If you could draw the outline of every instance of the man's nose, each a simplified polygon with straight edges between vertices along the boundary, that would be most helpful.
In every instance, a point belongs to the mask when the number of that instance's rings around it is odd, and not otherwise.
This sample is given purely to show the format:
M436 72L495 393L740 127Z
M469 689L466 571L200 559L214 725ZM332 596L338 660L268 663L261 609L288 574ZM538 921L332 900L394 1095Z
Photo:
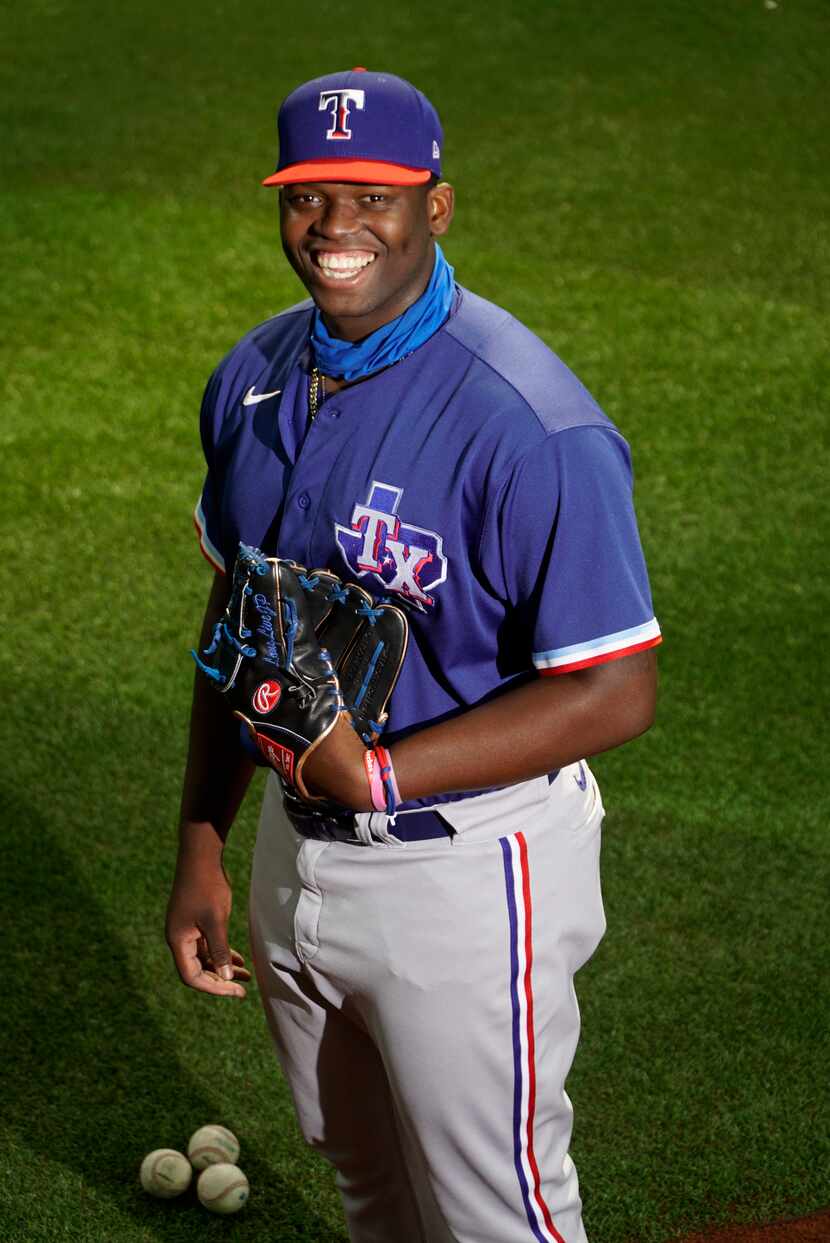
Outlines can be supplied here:
M332 199L327 202L325 208L318 217L316 223L316 229L321 235L331 238L347 236L357 231L360 226L358 215L357 205L347 200Z

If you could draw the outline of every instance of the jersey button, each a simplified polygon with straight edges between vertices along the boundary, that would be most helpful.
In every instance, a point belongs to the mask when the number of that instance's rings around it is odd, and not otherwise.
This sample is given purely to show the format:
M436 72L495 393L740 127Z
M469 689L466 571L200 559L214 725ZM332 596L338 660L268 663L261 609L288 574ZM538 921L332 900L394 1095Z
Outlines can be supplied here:
M301 509L305 510L309 508L311 501L310 496L305 491L298 496L297 503Z
M332 419L336 419L340 417L340 409L336 407L328 409L328 413Z

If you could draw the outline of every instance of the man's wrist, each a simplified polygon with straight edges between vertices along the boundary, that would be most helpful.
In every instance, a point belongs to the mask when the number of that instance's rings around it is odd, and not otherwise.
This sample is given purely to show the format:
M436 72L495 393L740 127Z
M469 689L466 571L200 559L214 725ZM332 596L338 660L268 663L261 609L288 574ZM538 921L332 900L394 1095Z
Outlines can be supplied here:
M365 751L363 757L370 798L374 810L383 811L392 816L401 800L391 756L388 750L379 743Z
M179 827L179 855L185 857L210 861L221 861L225 844L225 840L213 823L205 821L195 821L182 818Z

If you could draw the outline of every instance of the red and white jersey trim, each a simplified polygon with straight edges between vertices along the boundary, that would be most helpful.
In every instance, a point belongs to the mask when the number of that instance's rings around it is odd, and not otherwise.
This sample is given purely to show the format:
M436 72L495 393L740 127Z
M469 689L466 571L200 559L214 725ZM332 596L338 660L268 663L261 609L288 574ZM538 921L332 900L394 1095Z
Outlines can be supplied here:
M200 497L193 515L194 525L199 537L200 548L202 553L215 570L224 574L226 570L224 559L219 551L211 541L207 533L205 518Z
M582 643L537 653L533 657L534 664L542 675L562 674L605 662L656 646L663 640L657 618L651 618L647 623Z

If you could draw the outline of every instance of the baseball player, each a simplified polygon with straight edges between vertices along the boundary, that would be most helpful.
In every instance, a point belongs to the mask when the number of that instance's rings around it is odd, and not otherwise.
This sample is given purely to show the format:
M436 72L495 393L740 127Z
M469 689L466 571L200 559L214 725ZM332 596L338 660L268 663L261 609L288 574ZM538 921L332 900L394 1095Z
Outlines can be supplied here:
M629 451L623 438L568 368L510 314L458 285L437 241L453 219L453 189L441 179L442 130L435 109L417 89L396 76L357 69L312 80L290 93L279 111L279 166L264 184L279 187L282 247L311 298L254 328L224 359L207 384L200 423L208 473L195 517L202 550L216 571L202 630L206 645L228 598L230 570L240 541L309 567L325 568L407 609L411 638L383 737L395 778L393 804L380 812L363 763L365 746L343 717L307 763L306 782L341 809L315 822L284 803L277 774L268 775L252 874L250 909L254 963L266 1015L305 1139L332 1162L354 1243L585 1243L577 1175L569 1153L572 1108L564 1088L580 1030L573 980L605 931L598 870L602 801L585 757L619 745L648 729L654 714L657 627L632 504ZM231 891L222 867L222 846L253 769L222 700L197 679L168 940L183 982L208 993L241 997L248 971L226 940Z

